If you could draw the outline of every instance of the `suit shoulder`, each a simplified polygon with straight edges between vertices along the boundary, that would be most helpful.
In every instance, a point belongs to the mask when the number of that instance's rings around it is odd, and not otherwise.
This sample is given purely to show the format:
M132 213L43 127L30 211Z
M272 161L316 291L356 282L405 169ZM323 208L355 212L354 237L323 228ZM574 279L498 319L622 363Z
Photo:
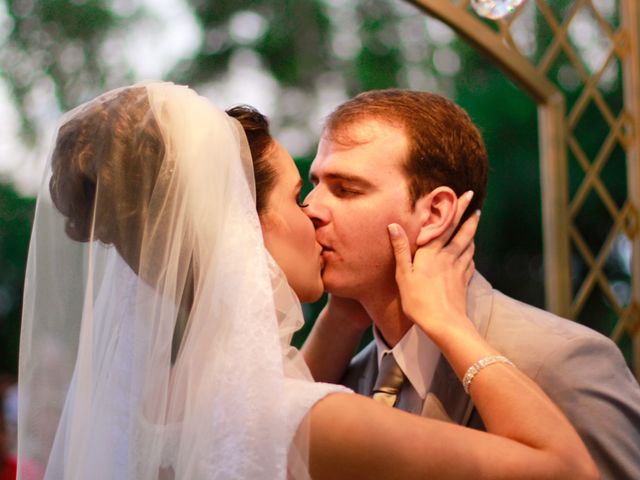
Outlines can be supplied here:
M521 333L531 333L536 339L536 334L549 341L565 342L572 339L583 339L600 343L608 343L615 346L607 337L596 331L575 321L562 317L537 307L522 302L512 298L494 289L494 298L492 306L489 329L496 329L507 328L507 324ZM515 335L525 342L530 340L524 335Z
M514 362L530 376L535 378L543 367L557 369L562 372L578 357L603 360L607 363L612 363L619 367L622 356L618 346L607 337L596 331L581 324L511 298L495 290L486 337L491 344Z

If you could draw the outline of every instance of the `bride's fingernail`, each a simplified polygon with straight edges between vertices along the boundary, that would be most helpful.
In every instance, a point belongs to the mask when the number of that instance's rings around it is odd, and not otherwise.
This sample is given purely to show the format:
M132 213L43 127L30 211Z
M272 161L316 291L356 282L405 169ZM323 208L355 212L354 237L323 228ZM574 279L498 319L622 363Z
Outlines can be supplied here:
M481 214L481 210L479 209L474 212L476 216L477 214L478 218Z
M399 232L398 225L396 224L389 224L387 228L391 237L396 238L399 236Z
M474 196L474 192L471 190L465 193L466 199L470 201L473 197Z

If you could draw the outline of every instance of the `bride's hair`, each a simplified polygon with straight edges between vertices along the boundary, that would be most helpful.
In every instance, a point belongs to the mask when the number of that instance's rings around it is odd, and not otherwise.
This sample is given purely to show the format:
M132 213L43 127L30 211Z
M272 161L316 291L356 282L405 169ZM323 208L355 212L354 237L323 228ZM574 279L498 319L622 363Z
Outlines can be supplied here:
M142 235L149 203L165 152L164 142L158 125L151 111L145 87L133 87L120 90L114 95L106 95L81 107L60 127L52 157L52 172L49 188L52 200L57 209L66 217L65 228L67 234L71 239L81 242L90 241L93 229L93 238L115 246L130 266L137 271ZM92 227L92 221L94 217L98 220ZM99 187L99 195L96 203L96 194Z
M274 141L269 130L269 124L267 118L254 108L246 105L240 105L227 110L228 115L237 119L243 128L249 144L253 163L256 191L256 208L259 215L265 212L268 204L268 198L276 182L276 172L268 157L272 151L274 146Z
M52 200L57 209L66 217L65 230L71 239L81 242L91 241L92 223L94 218L98 220L93 227L93 238L108 244L113 244L132 269L137 272L143 231L149 203L166 151L160 129L151 111L146 88L138 86L121 89L114 94L108 94L80 108L60 127L52 157L52 174L49 185ZM250 106L239 106L228 110L227 114L240 122L247 136L253 163L256 188L256 208L259 214L265 211L270 193L276 183L276 172L268 158L274 146L266 117ZM96 193L99 187L99 197L96 203Z

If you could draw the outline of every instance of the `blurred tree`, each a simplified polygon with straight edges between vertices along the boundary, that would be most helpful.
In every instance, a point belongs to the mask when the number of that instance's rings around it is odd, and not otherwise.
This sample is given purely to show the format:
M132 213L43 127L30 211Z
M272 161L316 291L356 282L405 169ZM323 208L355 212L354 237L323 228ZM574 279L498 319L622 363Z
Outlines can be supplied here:
M0 343L1 347L0 364L0 373L17 373L18 343L22 294L25 270L25 266L34 207L34 200L19 197L10 187L0 184Z
M39 87L52 85L62 111L74 107L87 91L97 92L104 88L107 78L116 75L126 80L128 72L119 65L113 65L105 61L105 42L109 36L131 25L133 21L141 16L142 10L135 10L125 15L116 14L109 0L87 0L82 2L69 0L3 0L7 15L7 33L0 34L0 76L6 81L21 119L21 135L26 142L33 144L36 139L34 112L38 108L32 95Z

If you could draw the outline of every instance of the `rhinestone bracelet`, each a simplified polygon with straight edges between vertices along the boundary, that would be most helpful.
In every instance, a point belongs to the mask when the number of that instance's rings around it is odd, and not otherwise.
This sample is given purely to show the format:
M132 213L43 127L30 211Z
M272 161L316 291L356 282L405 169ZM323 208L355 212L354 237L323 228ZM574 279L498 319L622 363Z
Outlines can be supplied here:
M462 381L463 387L466 393L469 394L469 388L472 381L479 371L486 367L495 363L504 363L509 365L514 366L514 365L510 360L503 356L497 355L499 356L487 356L482 358L472 365L467 371L464 376Z

